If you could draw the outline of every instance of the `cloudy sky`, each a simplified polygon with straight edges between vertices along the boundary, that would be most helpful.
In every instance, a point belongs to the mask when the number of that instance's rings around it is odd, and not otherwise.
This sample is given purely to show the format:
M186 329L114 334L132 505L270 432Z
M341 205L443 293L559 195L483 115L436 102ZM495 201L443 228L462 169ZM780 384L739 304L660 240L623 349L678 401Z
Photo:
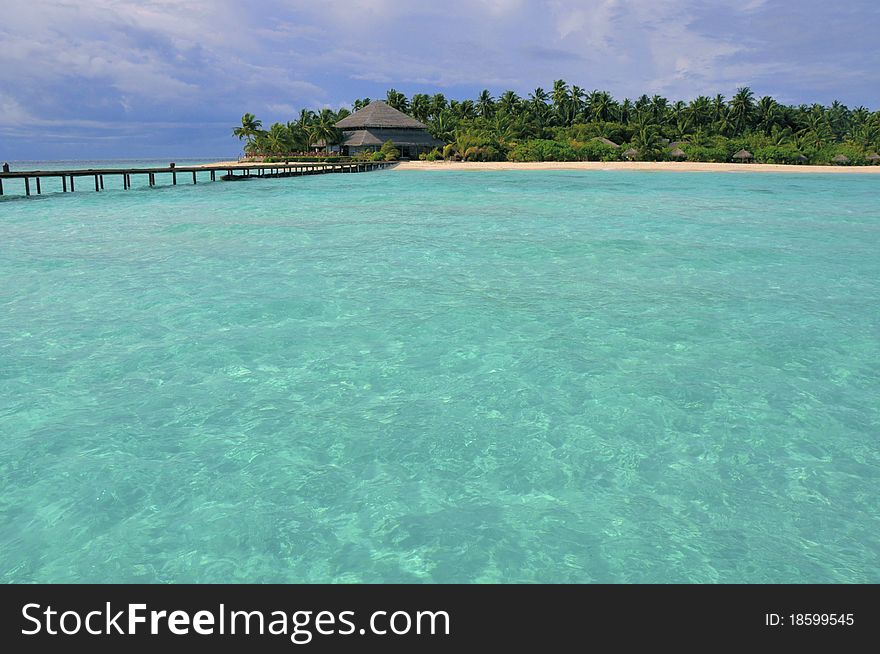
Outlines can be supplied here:
M789 103L841 101L880 110L880 2L874 0L482 0L75 0L0 0L0 160L236 155L240 147L229 133L244 111L254 112L266 123L292 119L300 108L342 107L358 97L383 97L389 86L409 94L440 91L450 98L472 97L484 87L496 94L509 88L523 95L560 77L587 90L605 89L620 97L659 93L676 100L720 92L730 96L742 84Z

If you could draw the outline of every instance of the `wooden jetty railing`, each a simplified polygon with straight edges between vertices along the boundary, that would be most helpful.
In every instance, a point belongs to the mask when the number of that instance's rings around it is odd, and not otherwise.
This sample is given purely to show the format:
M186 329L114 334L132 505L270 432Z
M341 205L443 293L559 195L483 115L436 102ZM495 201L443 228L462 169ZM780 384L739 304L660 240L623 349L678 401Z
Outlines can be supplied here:
M179 174L191 173L192 184L198 184L198 173L207 173L211 181L217 181L217 171L223 173L219 179L226 181L235 181L251 177L272 178L334 173L357 173L386 168L397 162L347 162L343 163L259 163L255 164L180 166L171 163L168 167L154 168L95 169L10 171L8 166L4 164L0 177L0 196L4 195L3 180L23 179L26 197L31 195L31 180L35 181L36 194L42 194L41 178L60 178L62 183L62 192L75 192L75 179L80 178L94 178L94 187L96 192L104 191L104 176L122 176L122 187L125 191L131 189L131 179L133 175L146 175L150 187L157 186L156 174L171 174L172 185L177 185Z

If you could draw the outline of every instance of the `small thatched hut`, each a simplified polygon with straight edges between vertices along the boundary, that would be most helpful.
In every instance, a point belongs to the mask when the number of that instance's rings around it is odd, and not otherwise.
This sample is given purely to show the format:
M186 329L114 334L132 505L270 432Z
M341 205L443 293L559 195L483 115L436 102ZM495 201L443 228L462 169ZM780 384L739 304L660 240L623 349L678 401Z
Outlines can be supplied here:
M754 159L753 155L748 150L742 149L733 156L733 160L741 162L752 162Z
M867 159L871 164L876 165L880 164L880 154L879 154L875 152L868 155Z
M809 158L803 154L798 154L797 158L796 156L796 161L800 164L804 164L808 162Z
M372 151L380 149L383 144L390 140L400 152L402 157L416 157L421 153L445 144L431 136L426 125L395 109L383 101L377 100L335 124L344 133L343 150L344 154L356 154L363 151Z
M849 158L842 154L837 154L832 160L833 163L839 165L845 165L850 162Z
M620 145L609 139L604 137L596 137L590 140L594 141L599 142L619 150Z
M629 148L623 153L623 157L628 160L633 160L639 157L639 151L633 148Z
M670 156L674 159L678 160L682 159L687 158L686 154L681 148L676 147L670 152Z

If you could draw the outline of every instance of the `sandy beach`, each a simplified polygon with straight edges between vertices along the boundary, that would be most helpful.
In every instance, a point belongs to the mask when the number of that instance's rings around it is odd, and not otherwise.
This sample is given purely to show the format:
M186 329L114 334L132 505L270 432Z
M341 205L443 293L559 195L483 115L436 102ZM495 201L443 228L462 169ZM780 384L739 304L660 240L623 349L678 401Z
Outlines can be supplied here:
M392 169L398 171L470 171L555 170L620 171L706 172L760 173L810 173L833 174L880 174L880 166L830 166L718 163L688 162L533 162L525 163L503 162L451 162L403 161Z

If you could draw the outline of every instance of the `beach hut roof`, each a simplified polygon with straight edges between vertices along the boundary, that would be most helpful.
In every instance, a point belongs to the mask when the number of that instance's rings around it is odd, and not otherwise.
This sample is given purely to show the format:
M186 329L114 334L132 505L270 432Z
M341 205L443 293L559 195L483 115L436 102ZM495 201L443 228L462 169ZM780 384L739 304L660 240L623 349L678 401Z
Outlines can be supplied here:
M683 158L687 156L685 152L679 148L677 147L671 151L670 155L674 158Z
M849 158L842 154L837 154L832 160L833 162L838 163L847 163L850 161Z
M797 159L799 161L804 162L809 161L809 158L803 154L798 154Z
M604 137L596 137L591 140L595 141L600 142L611 147L616 148L620 148L620 145L609 139Z
M746 149L742 149L733 156L734 159L738 159L743 160L752 159L753 155L748 151Z
M870 161L880 161L880 154L879 154L875 152L868 155L867 159Z
M336 123L336 127L342 130L351 130L369 128L400 129L427 129L426 125L390 106L385 101L377 100Z
M433 147L442 146L443 142L432 137L429 132L416 130L366 129L346 131L345 138L343 145L350 147L379 146L390 140L393 144L402 146Z
M639 155L639 151L633 148L629 148L622 154L626 157L634 157Z

